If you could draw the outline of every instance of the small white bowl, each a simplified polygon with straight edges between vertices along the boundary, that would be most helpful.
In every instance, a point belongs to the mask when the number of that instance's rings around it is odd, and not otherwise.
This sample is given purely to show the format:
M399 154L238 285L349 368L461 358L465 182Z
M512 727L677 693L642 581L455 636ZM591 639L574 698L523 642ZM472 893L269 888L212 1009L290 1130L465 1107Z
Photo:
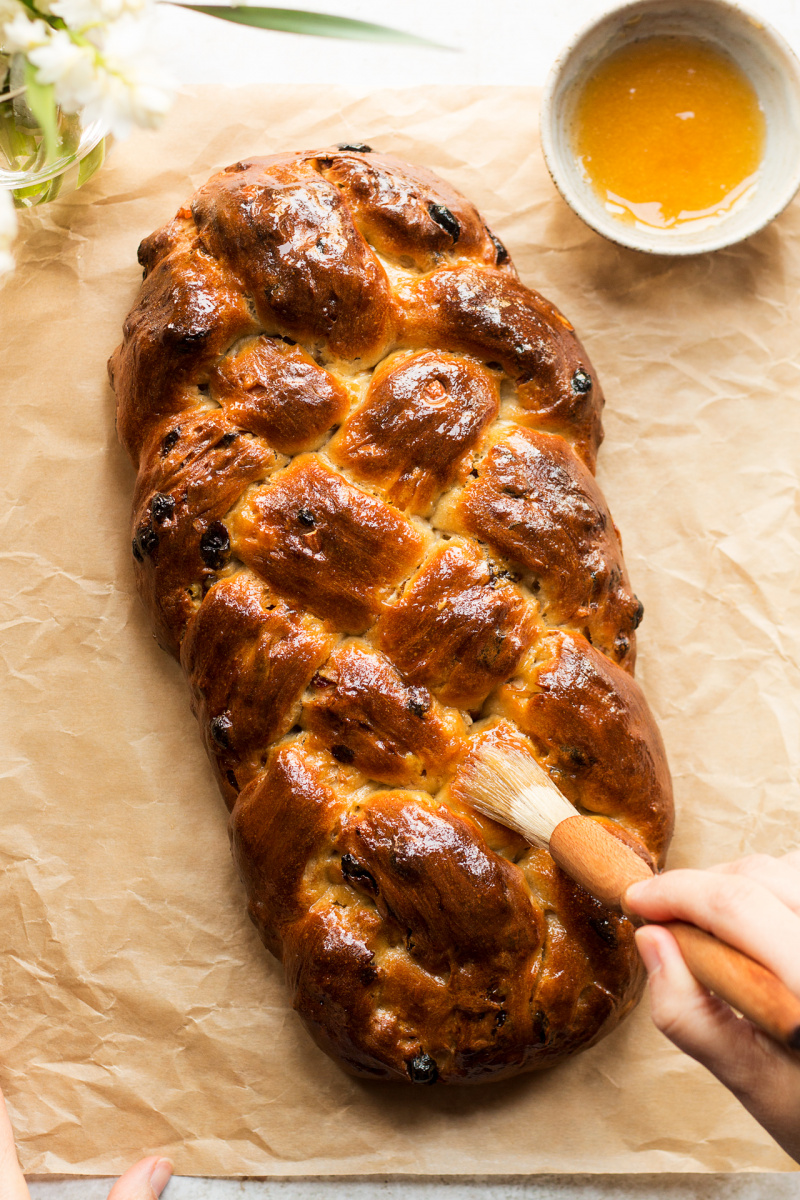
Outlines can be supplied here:
M725 0L638 0L613 10L584 29L558 57L545 84L540 121L542 146L548 169L563 198L588 225L607 238L626 247L657 254L686 255L714 250L736 243L760 230L785 208L800 187L800 64L783 38L761 20ZM577 104L586 78L599 62L623 45L656 35L673 35L702 39L728 55L751 81L764 113L767 131L759 179L747 198L725 215L706 224L694 223L663 229L622 221L612 214L586 178L573 150L572 130Z

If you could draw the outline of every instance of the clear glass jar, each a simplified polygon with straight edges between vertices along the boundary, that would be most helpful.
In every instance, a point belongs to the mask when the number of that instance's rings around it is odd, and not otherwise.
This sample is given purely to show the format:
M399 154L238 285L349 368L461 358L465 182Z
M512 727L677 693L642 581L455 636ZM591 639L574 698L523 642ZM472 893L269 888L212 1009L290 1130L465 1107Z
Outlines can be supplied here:
M107 144L107 130L100 120L85 124L80 115L68 115L57 110L57 146L53 156L48 158L43 134L24 103L13 99L3 99L0 93L0 188L12 191L16 207L30 207L53 200L58 194L80 188L103 163ZM2 51L0 49L0 76L4 75Z

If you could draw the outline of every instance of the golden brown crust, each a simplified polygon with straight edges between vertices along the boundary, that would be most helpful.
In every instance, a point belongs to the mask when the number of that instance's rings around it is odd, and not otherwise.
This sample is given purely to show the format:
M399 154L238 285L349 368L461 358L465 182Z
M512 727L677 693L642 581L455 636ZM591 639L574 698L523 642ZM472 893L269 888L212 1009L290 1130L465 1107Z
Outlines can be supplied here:
M124 324L124 340L109 362L109 374L117 395L117 428L120 439L137 466L143 442L151 436L160 418L197 408L197 385L202 382L208 369L237 339L260 328L251 315L243 287L235 277L210 256L180 215L168 226L140 246L140 259L146 272L139 298Z
M303 712L303 725L314 733L338 761L349 763L369 779L398 786L438 790L457 757L466 731L463 717L453 709L443 708L424 687L409 685L390 660L354 639L337 649L321 671L314 676Z
M672 833L672 807L663 802L670 789L669 774L662 741L640 689L628 674L588 644L581 635L560 630L547 633L536 646L536 662L520 670L516 677L498 689L489 706L491 711L507 719L530 738L540 758L569 799L590 812L612 816L641 839L655 858L662 862Z
M244 571L215 582L189 623L181 647L181 661L191 688L194 711L226 801L232 809L239 791L263 770L266 746L287 734L300 715L302 697L316 671L328 660L336 640L331 631L308 614L293 611L264 584Z
M322 174L344 193L355 224L368 242L383 256L427 271L438 265L441 254L452 253L491 265L508 261L507 252L483 223L474 207L445 181L424 169L387 155L345 152L317 157L317 165Z
M279 452L291 454L314 449L323 441L332 426L341 422L349 411L350 397L345 387L317 364L300 346L282 338L261 336L248 341L217 363L211 370L208 384L210 396L219 403L234 426L251 432L261 437Z
M442 267L399 288L396 297L400 340L407 345L459 350L502 367L516 385L517 421L555 432L568 439L593 470L601 435L602 394L590 371L589 359L569 323L550 303L505 272L468 263Z
M424 542L420 532L393 508L349 483L314 454L296 459L271 484L257 490L230 522L233 544L239 556L290 601L332 621L341 632L363 632L381 610L384 596L405 577L421 556Z
M387 607L374 628L376 641L411 682L431 688L443 703L468 711L478 711L494 688L511 677L526 650L532 645L537 632L536 616L524 595L506 576L490 563L473 543L454 538L439 544L393 603Z
M281 460L264 442L246 436L233 427L218 410L188 413L159 423L144 450L134 496L132 546L140 591L152 615L158 640L176 656L188 621L208 587L227 563L231 552L228 530L221 520L248 484L266 478Z
M433 352L392 356L375 368L364 403L356 410L330 444L329 453L333 462L359 479L379 489L388 501L413 514L428 514L433 500L455 482L466 478L486 427L495 419L499 408L499 393L496 379L479 364L460 357Z
M182 661L207 748L228 806L233 850L256 926L269 949L283 960L295 1005L319 1044L351 1071L371 1079L463 1083L496 1079L556 1062L608 1033L636 1001L643 981L629 923L572 884L547 854L470 808L466 761L486 740L519 746L542 764L566 795L646 857L662 863L671 832L671 793L662 742L632 674L640 606L630 590L615 527L592 473L601 431L602 392L570 323L545 299L521 285L505 249L466 199L428 172L357 146L238 163L212 178L173 221L141 244L145 282L109 368L117 395L119 435L139 470L133 516L133 552L138 585L162 644Z
M595 479L563 438L526 429L514 428L498 437L462 492L452 492L433 519L440 528L471 536L487 544L494 554L521 572L537 595L544 618L552 625L568 624L581 629L589 641L618 663L633 668L632 636L643 611L628 582L618 534Z
M326 344L337 358L376 361L392 337L391 295L388 280L380 262L356 228L351 213L337 187L318 174L311 163L299 159L290 164L257 159L234 166L214 177L195 196L190 207L200 238L214 257L227 262L233 274L249 294L264 328L276 327L299 341Z

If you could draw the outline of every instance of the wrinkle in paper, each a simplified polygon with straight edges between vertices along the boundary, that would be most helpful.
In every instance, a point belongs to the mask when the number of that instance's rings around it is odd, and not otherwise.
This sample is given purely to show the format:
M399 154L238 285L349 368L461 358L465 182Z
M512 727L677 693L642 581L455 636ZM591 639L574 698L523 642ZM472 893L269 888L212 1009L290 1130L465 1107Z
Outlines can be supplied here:
M557 1070L476 1089L418 1091L351 1080L315 1048L290 1008L280 966L263 951L245 915L243 894L229 856L224 809L214 789L179 668L158 649L133 591L128 529L133 472L116 440L105 362L138 289L137 243L168 218L210 172L246 155L359 139L442 172L476 203L510 250L524 279L566 311L587 346L608 397L599 477L623 534L630 575L645 606L638 674L664 734L676 782L678 821L672 864L703 865L752 851L779 853L798 845L800 591L795 584L800 548L800 430L796 300L800 287L800 206L746 244L712 255L673 262L622 250L588 231L557 197L544 169L536 139L537 93L527 89L429 88L357 97L326 87L193 91L180 100L162 133L135 135L81 193L23 217L18 271L0 296L3 347L2 606L0 656L4 672L0 1073L28 1171L114 1174L145 1151L168 1154L182 1173L211 1175L789 1170L792 1166L720 1085L654 1032L644 1004L611 1038Z

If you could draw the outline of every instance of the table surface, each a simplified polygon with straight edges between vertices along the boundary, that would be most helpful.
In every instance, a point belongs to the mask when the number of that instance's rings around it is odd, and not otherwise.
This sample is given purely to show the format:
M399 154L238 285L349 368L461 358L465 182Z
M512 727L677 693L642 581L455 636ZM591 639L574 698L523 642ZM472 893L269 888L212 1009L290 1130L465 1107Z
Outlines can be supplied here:
M402 0L308 0L309 8L390 25L422 35L453 49L442 50L335 40L251 30L164 5L158 13L158 31L166 62L177 84L336 83L360 90L434 84L541 85L559 51L583 25L609 7L607 0L572 0L567 6L547 0L478 0ZM174 1178L163 1193L165 1200L391 1200L513 1200L523 1196L538 1200L679 1200L691 1195L696 1200L800 1200L800 1175L755 1175L482 1177L377 1177L243 1181ZM32 1177L30 1184L32 1200L105 1200L110 1181ZM800 0L748 0L749 11L773 25L800 55ZM304 7L303 3L283 0L287 7Z

